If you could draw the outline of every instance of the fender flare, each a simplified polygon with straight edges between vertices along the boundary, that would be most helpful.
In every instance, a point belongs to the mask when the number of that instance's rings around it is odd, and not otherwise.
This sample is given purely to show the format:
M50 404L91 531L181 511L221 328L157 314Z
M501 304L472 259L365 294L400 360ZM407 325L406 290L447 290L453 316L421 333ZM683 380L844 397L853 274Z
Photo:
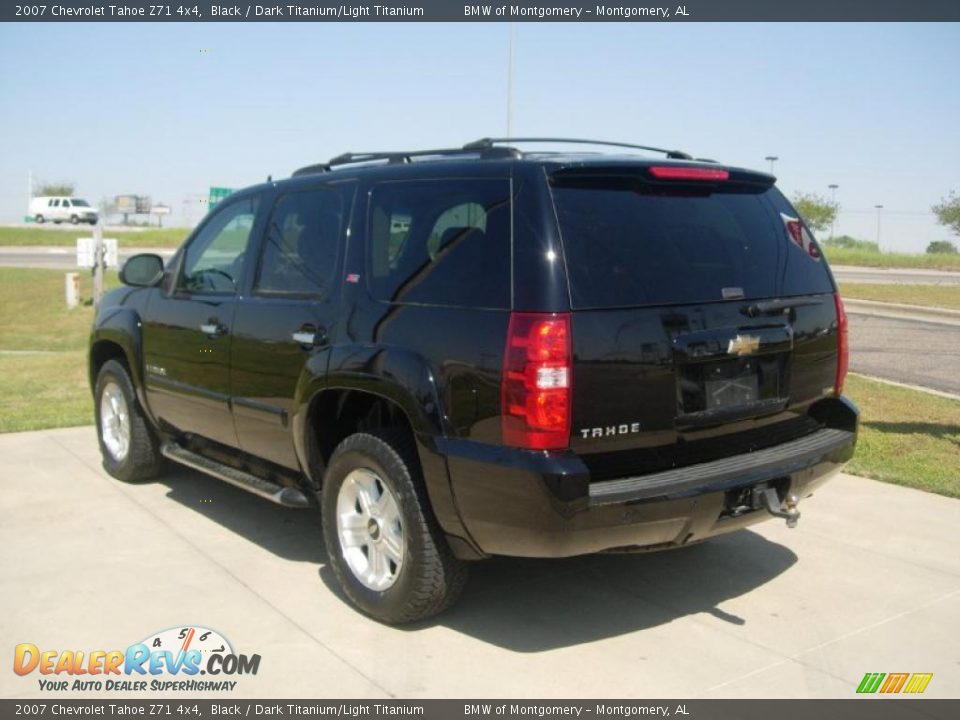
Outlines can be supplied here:
M118 346L122 352L141 406L152 420L154 420L146 401L144 374L142 358L142 324L138 312L130 308L117 307L109 310L98 320L91 334L88 353L88 372L91 391L95 391L97 378L94 369L94 359L98 346L107 343Z
M443 412L435 375L424 358L415 352L396 347L365 345L339 346L332 354L329 369L325 374L308 364L298 386L291 419L296 455L306 475L316 488L321 486L321 479L313 476L307 441L310 431L310 417L312 406L327 392L352 391L382 398L399 408L411 426L431 507L443 531L451 538L456 538L466 555L477 555L479 551L462 522L455 501L445 458L438 448L437 438L449 435L451 430Z

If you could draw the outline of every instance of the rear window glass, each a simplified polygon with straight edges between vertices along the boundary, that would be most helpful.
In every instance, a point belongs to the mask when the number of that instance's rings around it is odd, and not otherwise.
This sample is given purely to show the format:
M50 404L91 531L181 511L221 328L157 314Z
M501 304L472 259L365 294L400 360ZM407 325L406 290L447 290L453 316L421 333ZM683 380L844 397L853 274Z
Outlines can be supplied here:
M696 303L742 298L750 299L833 292L832 284L824 262L790 239L786 222L796 214L775 188L763 192L669 193L614 181L584 186L568 179L554 185L553 192L568 269L572 304L577 308Z
M377 299L390 302L506 309L510 303L510 185L507 179L439 179L380 183L372 192L369 234L369 288Z

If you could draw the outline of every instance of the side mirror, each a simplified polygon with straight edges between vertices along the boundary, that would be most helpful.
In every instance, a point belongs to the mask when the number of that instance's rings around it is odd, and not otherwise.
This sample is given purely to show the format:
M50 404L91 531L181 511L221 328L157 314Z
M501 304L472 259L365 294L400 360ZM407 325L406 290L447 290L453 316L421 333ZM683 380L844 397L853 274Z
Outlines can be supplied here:
M157 285L163 277L163 260L160 256L153 254L139 254L129 258L123 266L119 274L120 279L124 284L135 287L151 287Z

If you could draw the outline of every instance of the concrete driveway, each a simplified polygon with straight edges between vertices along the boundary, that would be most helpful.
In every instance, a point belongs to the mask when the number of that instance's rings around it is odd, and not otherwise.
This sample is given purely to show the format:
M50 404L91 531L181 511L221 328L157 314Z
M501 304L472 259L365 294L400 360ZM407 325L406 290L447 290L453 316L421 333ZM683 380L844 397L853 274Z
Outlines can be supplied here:
M259 674L240 678L236 689L219 697L618 697L852 697L865 672L933 672L926 697L960 696L960 555L957 551L960 505L958 501L844 475L800 505L804 515L795 531L777 520L691 548L652 555L597 556L558 561L498 560L477 565L461 604L436 620L408 629L388 629L357 614L340 599L330 576L314 515L308 511L284 510L203 475L177 470L154 484L123 485L102 472L92 427L0 436L1 525L0 646L8 654L16 643L31 642L43 649L122 649L165 628L195 625L217 629L242 653L262 655ZM37 673L20 678L11 671L9 654L0 673L2 697L40 697Z

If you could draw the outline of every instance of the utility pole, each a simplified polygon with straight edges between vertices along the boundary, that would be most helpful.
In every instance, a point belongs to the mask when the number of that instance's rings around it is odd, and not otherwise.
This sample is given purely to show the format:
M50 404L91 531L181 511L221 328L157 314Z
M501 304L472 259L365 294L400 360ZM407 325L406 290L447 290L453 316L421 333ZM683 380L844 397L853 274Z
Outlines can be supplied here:
M830 236L831 240L834 238L835 222L838 209L836 202L836 190L840 187L836 184L829 184L828 187L831 191L831 203L833 210L833 217L831 221L831 227Z
M778 156L773 155L769 155L764 158L770 163L770 174L772 175L774 172L774 163L779 159Z
M884 208L884 204L878 204L874 206L877 211L877 219L876 242L879 251L880 243L881 214L882 209Z
M511 22L510 27L508 58L507 98L506 137L512 137L512 107L513 85L513 63L515 30L515 25Z

